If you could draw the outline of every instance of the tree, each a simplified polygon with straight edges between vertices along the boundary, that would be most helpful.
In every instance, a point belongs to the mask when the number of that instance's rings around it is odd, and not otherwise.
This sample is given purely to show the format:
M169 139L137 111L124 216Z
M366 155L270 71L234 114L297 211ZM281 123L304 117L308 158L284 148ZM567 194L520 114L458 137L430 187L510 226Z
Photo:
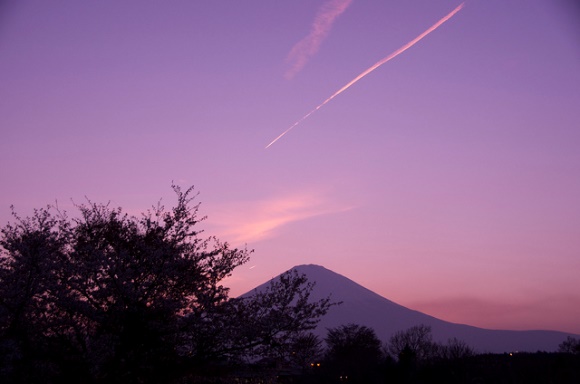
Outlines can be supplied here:
M344 379L348 378L349 382L371 382L377 374L377 368L382 356L381 347L381 343L373 329L365 326L350 323L349 324L329 329L325 340L327 345L327 351L325 360L327 365L330 365L330 369Z
M44 376L57 368L45 361L41 364L43 352L49 348L49 339L42 336L46 334L56 334L55 304L57 299L55 295L48 293L60 290L54 276L57 263L62 259L65 252L67 238L65 234L68 227L66 222L51 215L47 209L35 210L33 218L22 219L14 213L17 223L13 225L9 224L1 230L0 251L0 376L9 379L19 377L24 381L30 381ZM33 372L27 368L31 366L38 366Z
M576 354L580 355L580 340L574 338L568 335L567 339L560 344L558 350L559 352L564 353Z
M393 357L397 358L401 364L412 368L417 363L432 362L437 359L455 360L473 356L475 351L464 342L456 338L450 338L446 344L437 343L432 340L431 327L424 325L418 325L410 328L404 331L399 331L392 336L386 346L387 352Z
M406 362L423 361L433 357L436 349L436 344L432 341L431 328L430 326L422 325L414 326L404 331L400 331L396 333L390 338L386 349L393 357L398 358L400 362Z
M231 299L221 281L249 259L250 250L232 248L214 237L202 238L197 226L206 217L198 217L199 204L194 204L193 186L185 191L173 184L178 203L169 211L159 203L140 217L130 216L120 209L90 202L77 206L79 214L72 219L55 207L36 210L33 216L23 219L14 213L15 223L6 225L1 231L0 247L0 380L32 382L62 382L67 373L78 381L125 382L161 381L177 362L203 361L210 356L228 357L234 349L238 355L258 348L269 340L262 337L252 342L234 346L233 340L245 340L242 324L258 318L269 322L270 331L262 331L283 342L282 333L289 335L313 326L328 309L329 300L310 303L307 298L312 287L303 276L288 276L282 285L274 286L267 295L250 300ZM283 311L265 305L283 304ZM282 314L290 314L284 322ZM280 322L273 321L279 313Z
M309 299L316 282L309 282L304 274L299 274L294 270L290 270L271 281L263 291L255 291L244 297L231 300L230 304L235 308L234 312L239 318L247 320L240 324L237 334L240 338L236 339L236 343L247 346L255 356L266 357L277 357L288 356L291 352L291 347L296 338L315 328L321 318L333 304L328 297L314 302Z
M440 357L446 359L455 360L470 357L475 354L472 348L465 342L456 338L450 338L446 345L441 345L439 348L439 353Z
M320 368L320 360L323 351L322 342L317 335L308 332L297 335L291 342L291 362L303 370L310 368Z
M315 328L320 319L334 303L331 303L330 298L324 298L317 301L310 301L310 295L315 283L309 282L304 274L299 274L293 269L272 280L262 291L255 291L248 295L231 299L210 311L203 313L201 319L194 321L194 327L204 326L204 330L190 335L183 347L188 350L188 354L201 357L205 360L199 363L206 364L208 359L215 361L219 359L274 359L287 361L291 358L294 346L306 332Z

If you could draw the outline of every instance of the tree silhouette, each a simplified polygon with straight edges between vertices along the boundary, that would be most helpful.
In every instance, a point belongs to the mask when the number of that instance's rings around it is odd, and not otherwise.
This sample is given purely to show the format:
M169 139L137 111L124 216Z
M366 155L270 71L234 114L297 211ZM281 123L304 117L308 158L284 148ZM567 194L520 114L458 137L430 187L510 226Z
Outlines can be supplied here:
M323 350L320 338L312 333L303 333L298 335L292 340L291 347L291 360L293 363L304 371L310 368L319 369Z
M350 382L355 382L366 383L374 381L378 372L378 366L382 357L381 344L373 329L368 327L351 323L334 328L329 329L325 340L327 345L327 351L325 361L334 375Z
M213 237L202 238L197 226L204 218L198 216L199 204L194 204L193 187L184 191L173 185L178 203L168 211L159 203L140 217L129 216L120 209L90 202L78 206L78 215L72 218L54 207L36 210L32 217L21 218L14 213L15 223L6 225L1 231L0 250L0 381L5 382L61 382L73 377L78 382L164 382L180 361L186 364L217 358L225 359L257 350L272 341L283 345L299 332L312 328L330 305L328 299L311 303L308 296L312 287L303 275L286 275L278 285L274 284L266 294L250 299L229 299L227 289L221 283L234 269L248 260L250 252L245 249L234 249ZM252 321L261 321L260 337L248 343L246 326Z
M427 360L434 356L437 346L432 340L431 327L424 325L417 325L419 326L414 326L404 331L400 331L396 333L390 338L386 349L393 357L398 358L400 362L419 361Z
M326 313L332 304L329 297L314 302L310 300L310 295L315 283L307 280L306 276L292 270L280 275L278 279L272 280L264 290L252 292L247 296L230 300L228 304L233 310L232 312L238 320L235 334L232 340L235 345L244 346L245 351L258 357L266 357L287 359L291 355L292 345L297 337L316 327L320 317Z
M461 359L473 356L475 353L471 347L467 343L462 340L455 338L450 338L446 345L440 345L438 349L437 349L439 357L452 360Z
M562 342L559 346L558 351L562 353L567 353L576 354L580 355L580 340L574 338L570 336L568 336L565 341Z

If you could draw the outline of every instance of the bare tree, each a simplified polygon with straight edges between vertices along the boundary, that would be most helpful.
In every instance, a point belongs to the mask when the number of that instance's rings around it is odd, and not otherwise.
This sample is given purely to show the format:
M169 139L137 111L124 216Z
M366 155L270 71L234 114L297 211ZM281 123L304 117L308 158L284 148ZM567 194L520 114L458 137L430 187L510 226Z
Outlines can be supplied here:
M431 326L419 325L418 326L414 326L404 331L400 331L394 334L390 339L386 348L389 353L394 357L400 359L407 359L421 361L431 358L435 354L436 344L432 341Z
M454 338L450 338L446 345L441 345L439 349L439 357L447 359L460 359L473 356L475 354L473 350L465 341Z
M580 354L580 340L574 338L570 336L568 336L566 340L562 342L559 346L558 351L562 353Z

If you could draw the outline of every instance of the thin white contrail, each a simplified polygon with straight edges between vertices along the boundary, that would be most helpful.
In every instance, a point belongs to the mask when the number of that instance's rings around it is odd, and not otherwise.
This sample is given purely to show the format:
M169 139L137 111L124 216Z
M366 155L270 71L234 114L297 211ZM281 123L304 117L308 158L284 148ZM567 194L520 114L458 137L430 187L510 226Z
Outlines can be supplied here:
M402 53L414 45L447 21L463 8L466 2L463 2L456 8L433 25L415 38L400 48L376 63L364 71L336 92L315 108L293 124L265 147L266 149L276 142L296 126L337 96L364 77L379 67Z

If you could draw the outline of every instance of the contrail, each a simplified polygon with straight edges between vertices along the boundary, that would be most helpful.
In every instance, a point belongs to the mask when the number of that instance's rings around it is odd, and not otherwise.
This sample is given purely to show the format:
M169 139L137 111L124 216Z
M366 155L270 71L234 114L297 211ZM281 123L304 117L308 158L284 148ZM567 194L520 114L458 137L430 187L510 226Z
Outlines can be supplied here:
M307 114L297 121L265 147L267 149L291 130L334 98L343 92L364 77L379 67L402 53L414 45L447 21L463 8L466 2L463 2L456 8L433 25L415 38L400 48L376 63L364 71L344 86Z

